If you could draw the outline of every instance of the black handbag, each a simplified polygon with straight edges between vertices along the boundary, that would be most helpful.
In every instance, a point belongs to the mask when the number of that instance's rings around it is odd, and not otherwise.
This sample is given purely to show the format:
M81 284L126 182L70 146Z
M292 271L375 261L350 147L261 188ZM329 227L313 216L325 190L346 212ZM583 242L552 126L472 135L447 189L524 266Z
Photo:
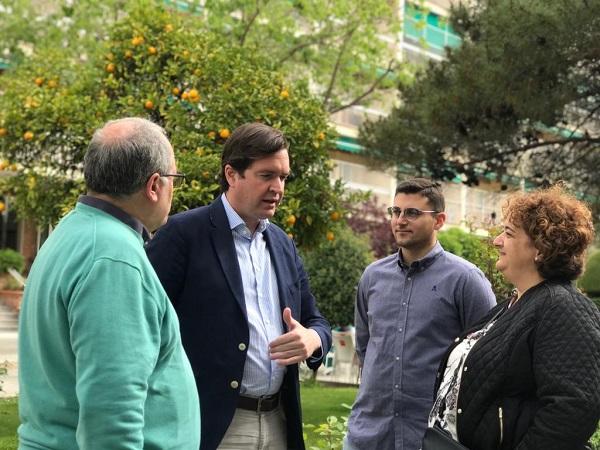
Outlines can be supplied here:
M421 450L469 450L457 441L453 439L449 432L443 430L437 423L432 427L427 427L422 444Z

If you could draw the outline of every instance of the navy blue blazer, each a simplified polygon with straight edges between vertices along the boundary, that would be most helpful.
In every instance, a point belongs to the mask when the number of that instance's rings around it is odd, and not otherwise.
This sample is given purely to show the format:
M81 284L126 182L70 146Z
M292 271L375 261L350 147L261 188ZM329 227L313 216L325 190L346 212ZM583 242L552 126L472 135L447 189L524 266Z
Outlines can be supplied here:
M178 314L183 344L193 369L201 403L201 450L213 450L217 448L233 418L240 390L249 339L249 334L241 275L232 234L220 196L213 204L174 215L168 221L146 245L147 254ZM281 310L290 306L293 317L306 327L314 329L321 338L323 355L329 351L331 344L331 327L317 309L302 262L292 241L279 227L272 224L263 232L277 278ZM297 364L287 368L281 391L282 404L287 418L288 449L304 449ZM307 364L314 370L323 362L321 358Z

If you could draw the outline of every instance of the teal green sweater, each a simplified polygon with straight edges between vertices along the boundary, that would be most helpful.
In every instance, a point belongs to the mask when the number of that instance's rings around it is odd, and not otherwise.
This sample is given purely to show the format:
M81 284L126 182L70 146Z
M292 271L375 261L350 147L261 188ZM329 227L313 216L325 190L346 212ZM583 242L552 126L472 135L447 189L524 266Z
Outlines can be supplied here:
M39 252L29 275L20 317L19 338L20 426L18 431L21 449L79 449L198 449L200 437L199 401L191 367L182 347L176 314L145 254L141 236L129 226L98 209L80 203L62 220Z

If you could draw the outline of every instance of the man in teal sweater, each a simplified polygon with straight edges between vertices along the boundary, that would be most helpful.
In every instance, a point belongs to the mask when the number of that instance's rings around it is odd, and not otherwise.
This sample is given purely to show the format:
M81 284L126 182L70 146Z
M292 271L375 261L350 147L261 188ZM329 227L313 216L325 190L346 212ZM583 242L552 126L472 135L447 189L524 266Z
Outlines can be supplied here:
M198 449L200 440L198 396L191 367L182 347L177 316L144 252L144 237L164 223L170 210L174 183L184 179L176 171L173 150L161 128L145 119L128 118L109 122L94 134L84 161L84 173L88 194L79 198L75 209L62 219L39 252L29 274L20 317L19 339L20 425L19 430L19 449L103 449Z

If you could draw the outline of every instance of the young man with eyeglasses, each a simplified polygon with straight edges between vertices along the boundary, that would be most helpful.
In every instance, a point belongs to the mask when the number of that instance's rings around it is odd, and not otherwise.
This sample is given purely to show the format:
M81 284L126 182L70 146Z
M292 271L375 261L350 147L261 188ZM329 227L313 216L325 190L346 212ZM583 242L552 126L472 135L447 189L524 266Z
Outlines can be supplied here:
M401 182L397 187L393 206L388 209L391 219L391 228L399 248L397 253L377 261L367 267L359 283L355 312L356 350L362 369L361 385L349 419L347 439L343 447L347 450L419 450L432 404L435 376L441 357L454 338L484 315L496 302L489 282L478 268L469 262L445 251L437 240L437 233L444 224L446 218L444 197L439 184L423 178L417 178Z

